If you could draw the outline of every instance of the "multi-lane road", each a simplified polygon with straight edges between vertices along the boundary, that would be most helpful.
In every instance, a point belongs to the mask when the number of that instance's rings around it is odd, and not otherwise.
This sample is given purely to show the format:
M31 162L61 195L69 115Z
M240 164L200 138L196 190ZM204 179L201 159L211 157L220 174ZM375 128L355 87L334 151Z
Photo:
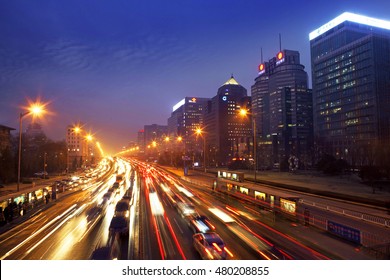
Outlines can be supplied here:
M193 245L194 230L189 225L194 215L186 216L179 210L178 203L190 205L195 209L196 215L206 216L215 227L212 231L217 233L224 242L227 259L328 259L336 256L328 244L312 247L296 238L263 222L261 210L257 207L214 192L211 188L204 188L185 183L166 171L135 160L117 158L106 161L104 169L100 165L92 177L76 187L65 195L41 208L23 222L0 235L0 259L60 259L79 260L95 258L160 260L165 259L177 260L188 259L201 259L200 255ZM126 215L127 227L121 232L110 228L111 220L119 213L114 210L117 202L126 196L130 214ZM119 173L121 176L120 185L108 199L106 195L118 180ZM221 250L218 246L211 250ZM99 250L106 253L96 254Z

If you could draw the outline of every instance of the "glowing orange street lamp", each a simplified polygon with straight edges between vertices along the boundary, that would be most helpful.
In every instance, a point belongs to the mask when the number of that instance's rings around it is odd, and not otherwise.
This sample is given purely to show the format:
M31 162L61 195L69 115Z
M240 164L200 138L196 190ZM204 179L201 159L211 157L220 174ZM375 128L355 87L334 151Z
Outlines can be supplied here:
M23 117L30 115L34 117L39 117L45 113L46 113L46 104L42 104L38 102L33 103L29 105L31 106L25 108L27 111L20 113L19 118L19 137L18 158L18 164L17 185L17 192L21 191L20 190L20 183L21 163L21 159L22 131L22 121Z
M81 128L79 126L75 126L77 127L74 127L73 131L77 134L81 132Z
M93 136L91 134L87 134L85 137L86 140L88 141L92 141L93 140Z

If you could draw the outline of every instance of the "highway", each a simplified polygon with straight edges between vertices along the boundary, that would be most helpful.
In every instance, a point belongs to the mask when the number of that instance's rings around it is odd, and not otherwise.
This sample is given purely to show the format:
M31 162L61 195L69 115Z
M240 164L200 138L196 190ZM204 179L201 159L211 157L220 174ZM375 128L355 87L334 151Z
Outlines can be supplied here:
M338 254L328 244L305 242L304 238L297 238L282 227L266 222L270 217L267 213L255 205L214 191L210 188L182 181L176 176L159 167L131 159L114 158L106 164L105 168L98 169L99 174L80 184L58 199L42 207L26 220L4 232L0 236L0 259L61 260L84 260L93 258L114 259L169 260L201 259L205 257L196 250L193 244L194 229L189 226L195 216L206 216L215 228L211 231L218 234L224 243L223 248L227 259L253 260L258 259L304 259L308 260L349 258ZM126 197L129 208L125 232L114 230L110 227L113 217L118 215L115 209L117 202ZM184 215L179 205L193 205L196 214L188 216ZM107 201L106 195L118 180L120 174L120 186ZM96 254L101 249L106 249L105 254ZM358 255L363 259L370 258L364 255ZM200 176L198 180L208 180ZM213 258L210 253L206 258Z

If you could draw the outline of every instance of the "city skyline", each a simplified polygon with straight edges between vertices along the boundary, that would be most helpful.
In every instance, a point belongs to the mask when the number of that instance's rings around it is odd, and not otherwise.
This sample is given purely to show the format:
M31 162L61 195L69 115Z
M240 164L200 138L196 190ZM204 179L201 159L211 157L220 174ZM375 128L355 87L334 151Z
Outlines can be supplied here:
M176 1L170 3L125 1L96 3L87 1L80 4L75 1L59 4L54 1L43 1L39 7L24 1L0 1L0 124L17 128L18 116L29 99L39 98L45 102L51 102L48 106L53 113L41 123L46 134L54 140L64 140L67 125L81 121L98 137L109 152L114 152L136 138L136 134L144 125L155 124L166 125L173 106L186 96L193 96L211 98L232 73L239 83L249 90L257 76L257 67L261 61L261 48L264 62L273 57L279 50L279 33L282 49L294 49L301 53L301 61L309 75L309 85L311 89L311 75L309 33L346 11L386 20L390 4L379 1L346 3L332 3L321 1L314 3L299 1L294 5L287 1L263 4L256 1L246 1L237 5L232 1L216 1L212 3L192 1L182 6Z

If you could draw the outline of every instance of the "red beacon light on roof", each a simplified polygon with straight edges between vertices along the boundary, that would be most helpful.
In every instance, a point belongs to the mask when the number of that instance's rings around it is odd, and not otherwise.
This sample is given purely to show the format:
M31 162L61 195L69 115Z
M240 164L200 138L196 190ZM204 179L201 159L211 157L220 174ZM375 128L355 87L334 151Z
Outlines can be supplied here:
M258 69L259 71L263 71L265 68L265 67L264 63L263 63L259 65Z
M277 59L279 60L283 59L284 55L282 51L280 51L277 55Z
M277 66L285 62L284 53L285 52L282 51L278 52L278 53L276 57L277 59L276 64Z
M258 67L259 74L261 74L265 73L265 64L263 63L261 63Z

